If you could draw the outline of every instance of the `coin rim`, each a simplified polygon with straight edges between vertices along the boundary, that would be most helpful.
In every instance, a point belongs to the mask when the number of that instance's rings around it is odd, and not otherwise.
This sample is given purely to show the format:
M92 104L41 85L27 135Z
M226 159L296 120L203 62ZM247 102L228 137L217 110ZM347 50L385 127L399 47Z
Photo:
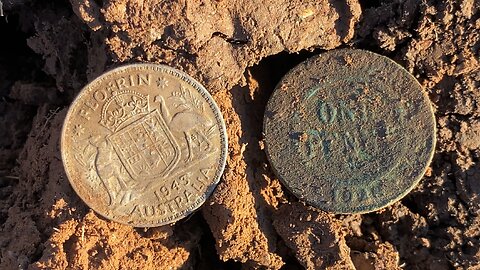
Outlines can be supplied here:
M75 192L87 206L106 219L114 221L118 223L135 227L142 227L146 228L164 226L162 225L172 224L190 215L198 210L214 192L220 181L226 165L226 160L228 148L228 137L224 119L221 111L215 100L203 85L185 72L169 66L161 64L149 63L133 63L120 66L107 70L84 86L70 104L62 126L60 142L60 149L62 158L62 162L68 181ZM99 211L94 207L88 203L77 189L68 170L68 162L65 155L67 147L65 143L67 120L71 117L74 105L86 95L91 85L97 82L100 84L105 78L115 72L121 72L132 68L143 68L146 70L153 68L158 68L170 71L184 77L186 82L197 90L198 90L200 95L204 97L206 101L210 106L215 116L216 121L220 128L220 157L213 181L209 185L207 191L199 196L196 201L202 201L193 207L187 207L183 214L178 217L165 222L155 223L144 223L126 222L110 217ZM156 72L163 72L160 70L152 70ZM184 79L179 77L180 80Z
M383 209L401 200L417 186L427 170L433 159L435 152L437 140L437 126L434 108L428 94L415 77L402 66L393 60L385 56L366 50L360 49L344 48L331 50L310 57L290 69L278 82L268 100L265 110L263 122L263 126L265 145L265 150L267 158L274 173L288 190L299 199L316 208L335 214L365 214ZM275 92L281 90L279 87L286 81L287 77L297 70L302 68L302 66L318 58L325 56L334 52L347 53L354 53L358 51L369 54L370 54L374 57L381 57L392 63L410 78L416 84L420 87L420 91L429 110L433 125L433 129L432 144L428 159L420 173L412 182L410 186L392 200L385 204L373 204L369 207L361 206L354 208L350 207L350 211L338 211L331 208L329 209L318 204L314 201L308 199L300 193L293 190L285 179L277 170L274 162L270 159L269 144L266 136L267 134L266 126L268 109L273 101L273 96Z

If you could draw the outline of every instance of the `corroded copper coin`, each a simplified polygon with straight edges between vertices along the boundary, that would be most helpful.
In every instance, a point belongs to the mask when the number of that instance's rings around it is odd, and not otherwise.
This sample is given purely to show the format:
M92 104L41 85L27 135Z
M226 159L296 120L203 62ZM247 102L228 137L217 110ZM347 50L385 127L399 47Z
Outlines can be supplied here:
M412 190L422 177L433 156L435 145L435 120L429 99L416 79L398 64L388 58L363 50L344 49L327 52L309 59L292 69L278 84L267 105L264 122L266 148L270 162L279 178L297 197L318 208L335 213L362 213L377 210L399 200Z
M226 133L223 119L217 105L203 86L183 72L166 66L150 64L132 64L109 71L87 85L80 93L71 106L65 120L62 133L61 144L63 163L71 184L76 192L88 206L105 217L118 222L139 227L152 227L174 222L188 215L200 206L213 191L219 181L225 165L227 145Z

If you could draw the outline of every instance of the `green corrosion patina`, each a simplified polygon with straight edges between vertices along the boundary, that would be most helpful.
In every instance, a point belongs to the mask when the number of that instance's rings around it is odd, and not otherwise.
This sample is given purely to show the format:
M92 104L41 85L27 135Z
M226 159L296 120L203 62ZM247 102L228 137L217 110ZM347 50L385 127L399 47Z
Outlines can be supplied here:
M419 182L432 158L435 146L435 119L428 97L414 77L399 65L386 57L362 50L343 49L328 52L311 58L294 68L281 80L268 103L264 123L266 146L270 161L278 177L297 197L318 208L335 213L363 213L377 210L402 198Z

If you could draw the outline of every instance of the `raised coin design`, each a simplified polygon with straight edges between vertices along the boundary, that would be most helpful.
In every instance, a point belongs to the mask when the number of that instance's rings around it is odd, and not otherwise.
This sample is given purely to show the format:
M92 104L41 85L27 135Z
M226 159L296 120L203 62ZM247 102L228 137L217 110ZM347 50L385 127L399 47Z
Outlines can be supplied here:
M154 227L174 222L188 215L200 206L213 191L220 179L225 165L227 146L226 132L223 119L217 105L203 86L183 72L163 65L147 64L131 64L107 72L90 83L82 90L69 109L64 123L61 140L61 149L64 166L69 180L74 189L86 204L103 216L112 220L137 227Z
M340 213L363 213L378 210L400 199L413 189L423 176L433 156L436 138L435 120L429 99L416 79L398 64L387 58L364 50L342 49L327 52L309 59L292 69L278 84L268 103L264 120L265 143L269 160L277 176L292 193L309 204L329 212Z

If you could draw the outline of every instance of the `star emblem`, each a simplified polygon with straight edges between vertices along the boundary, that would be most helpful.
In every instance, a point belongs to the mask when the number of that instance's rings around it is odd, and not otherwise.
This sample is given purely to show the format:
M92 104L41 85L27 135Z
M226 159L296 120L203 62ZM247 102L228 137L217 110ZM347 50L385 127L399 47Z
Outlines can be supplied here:
M84 128L81 124L78 124L73 127L73 132L76 137L77 137L81 136L84 132L85 129Z
M156 84L157 82L157 87L159 87L163 89L168 86L168 80L167 80L163 77L161 77L157 79Z

